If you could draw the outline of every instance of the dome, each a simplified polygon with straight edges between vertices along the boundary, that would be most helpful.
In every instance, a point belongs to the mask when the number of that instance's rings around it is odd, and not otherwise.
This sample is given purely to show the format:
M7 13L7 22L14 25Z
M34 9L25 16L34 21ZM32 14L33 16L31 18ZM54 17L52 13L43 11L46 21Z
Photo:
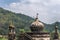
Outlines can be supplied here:
M12 25L10 25L9 28L14 28L14 26Z
M32 23L31 26L34 25L35 26L44 27L43 23L41 22L37 19L37 20Z
M31 31L36 32L41 32L43 30L44 26L44 24L38 20L38 14L35 20L31 25L31 27L30 25Z

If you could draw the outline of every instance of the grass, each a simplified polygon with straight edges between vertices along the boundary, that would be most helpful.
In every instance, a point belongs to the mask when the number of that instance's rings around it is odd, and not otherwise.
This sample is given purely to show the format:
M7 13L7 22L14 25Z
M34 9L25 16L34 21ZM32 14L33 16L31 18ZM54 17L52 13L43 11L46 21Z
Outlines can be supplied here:
M6 38L0 38L0 40L9 40Z

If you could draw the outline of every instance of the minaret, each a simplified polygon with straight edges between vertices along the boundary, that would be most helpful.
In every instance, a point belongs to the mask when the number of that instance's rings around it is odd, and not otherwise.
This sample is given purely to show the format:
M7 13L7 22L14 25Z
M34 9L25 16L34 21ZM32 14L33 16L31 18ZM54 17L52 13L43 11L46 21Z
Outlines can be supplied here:
M53 40L59 40L58 28L58 26L55 27L55 32L53 38Z
M9 28L8 39L9 40L15 40L15 27L12 25L10 25Z

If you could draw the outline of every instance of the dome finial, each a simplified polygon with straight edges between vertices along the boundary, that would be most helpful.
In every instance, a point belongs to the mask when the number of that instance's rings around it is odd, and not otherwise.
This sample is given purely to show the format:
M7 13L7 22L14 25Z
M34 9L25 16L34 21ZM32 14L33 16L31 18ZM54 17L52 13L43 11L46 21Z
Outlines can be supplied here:
M38 19L38 15L39 15L37 12L36 19Z
M9 27L15 28L14 27L16 26L13 25L13 21L11 21Z
M35 21L37 21L38 17L39 14L37 12Z
M11 20L10 25L13 25L13 22Z

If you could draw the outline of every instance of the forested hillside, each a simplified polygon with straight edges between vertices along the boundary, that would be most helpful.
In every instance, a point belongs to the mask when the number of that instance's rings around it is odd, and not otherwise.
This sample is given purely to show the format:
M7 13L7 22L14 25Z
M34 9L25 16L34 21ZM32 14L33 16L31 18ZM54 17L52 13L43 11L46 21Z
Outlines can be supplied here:
M20 13L16 13L6 10L2 8L0 8L0 34L3 34L1 33L6 34L7 34L8 30L8 28L11 23L15 26L16 32L19 32L19 29L26 29L24 30L28 31L30 24L33 20L34 19L30 17Z
M0 7L0 34L7 34L8 32L8 28L11 23L15 26L16 33L19 33L19 29L25 29L25 31L29 31L30 30L29 27L31 23L32 23L34 19L26 15L19 13L15 13L4 9ZM56 24L59 26L59 31L60 29L60 22L56 22L52 24L48 24L44 23L45 27L45 31L51 32L54 31L54 28Z

